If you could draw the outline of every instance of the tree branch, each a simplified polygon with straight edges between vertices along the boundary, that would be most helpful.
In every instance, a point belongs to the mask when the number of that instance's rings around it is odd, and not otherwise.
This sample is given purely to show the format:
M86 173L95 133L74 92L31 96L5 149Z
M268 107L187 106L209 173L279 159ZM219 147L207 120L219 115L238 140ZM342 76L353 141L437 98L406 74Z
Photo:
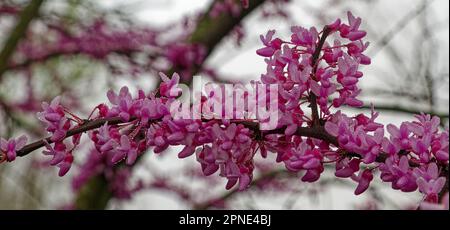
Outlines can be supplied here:
M323 31L322 35L313 55L311 64L313 67L313 71L314 77L313 75L313 80L317 80L315 79L315 75L317 71L320 54L328 36L330 35L331 31L327 26L326 26ZM312 112L312 116L313 126L319 126L320 124L320 118L317 103L317 95L315 95L312 91L310 94L310 105Z
M68 131L66 135L66 138L92 130L99 128L103 125L107 123L111 125L115 125L117 124L124 123L121 119L117 117L118 118L112 118L98 119L86 122L86 123ZM53 142L50 137L43 139L27 145L22 148L21 150L17 151L17 156L18 156L22 157L27 155L34 151L43 147L46 145L46 141L49 144L53 143Z

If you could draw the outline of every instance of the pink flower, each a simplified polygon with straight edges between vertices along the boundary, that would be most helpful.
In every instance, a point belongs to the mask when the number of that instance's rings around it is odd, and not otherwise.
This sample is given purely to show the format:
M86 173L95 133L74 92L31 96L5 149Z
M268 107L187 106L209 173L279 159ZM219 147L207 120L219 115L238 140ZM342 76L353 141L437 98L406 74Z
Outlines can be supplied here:
M335 40L334 42L334 46L337 48L330 49L332 48L325 47L323 58L328 64L333 64L337 62L343 55L344 52L343 51L341 47L341 43L339 40Z
M326 70L323 74L319 75L321 84L319 86L319 83L315 81L310 81L310 83L311 91L317 96L318 100L318 105L319 105L322 112L326 114L329 114L328 99L332 94L336 92L336 85L335 85L330 81L333 74L331 70Z
M48 156L52 156L52 160L48 163L53 166L58 164L62 162L65 158L66 154L66 150L67 148L65 144L61 142L58 142L54 144L54 147L47 143L46 144L46 150L43 151L43 154Z
M336 163L336 169L335 176L337 177L344 178L348 178L354 175L354 173L359 171L360 169L360 165L361 161L358 159L352 159L346 158L342 160L341 160Z
M147 146L152 146L156 147L152 150L156 153L160 153L167 149L169 145L167 138L168 134L169 136L168 130L166 127L162 126L158 127L152 126L151 125L147 132Z
M358 176L354 176L353 179L358 182L358 185L354 193L355 195L359 195L366 191L368 188L373 178L372 170L368 169L365 170L360 172L360 173Z
M122 87L118 95L113 91L112 90L108 91L107 96L109 100L114 107L112 107L108 113L108 116L112 117L115 116L119 116L124 122L129 121L132 115L134 115L133 112L132 108L133 104L133 100L128 88L129 87Z
M197 150L197 161L201 164L202 170L205 176L209 176L215 173L219 169L219 165L216 162L215 156L210 146L205 146L204 148L200 149Z
M353 89L353 86L358 82L358 78L362 77L362 73L358 71L359 65L358 61L353 58L349 55L347 54L343 54L343 57L338 59L338 68L339 74L337 78L338 82L341 83L344 88L349 89Z
M341 26L341 19L337 19L336 21L332 23L327 25L327 28L331 30L331 31L335 31L339 29Z
M435 138L432 142L431 147L431 151L438 161L445 163L448 163L449 159L449 135L448 130L445 131L440 134L436 135L435 134Z
M197 153L197 160L201 163L204 174L209 175L220 169L220 176L228 178L226 189L231 189L235 184L239 182L239 189L243 190L247 188L251 181L254 167L253 164L253 156L251 146L250 130L241 125L232 124L225 128L221 128L218 124L214 124L210 127L212 142L213 140L212 146L203 148L204 149Z
M407 123L403 123L402 125L401 123L400 129L395 126L391 124L388 125L387 128L388 131L391 135L390 139L393 145L394 144L397 148L402 149L409 149L411 146L410 138L411 132L408 128L408 127Z
M365 31L359 30L362 21L359 17L357 18L350 12L347 13L348 17L348 25L343 24L340 29L341 36L345 38L347 38L353 41L359 40L365 37L367 33Z
M12 139L6 140L2 138L0 140L0 149L2 153L6 154L6 160L10 162L15 160L17 151L23 148L26 144L28 139L26 136L23 135L16 139Z
M57 174L61 177L62 177L67 174L67 173L70 169L72 165L73 161L73 155L69 153L67 153L63 161L56 166L59 168L59 173Z
M425 201L423 201L420 205L420 209L423 210L449 210L449 193L447 192L444 196L439 204L431 202Z
M338 139L339 147L349 152L360 154L363 158L363 162L367 164L373 163L380 152L384 136L384 128L378 126L374 121L378 114L373 111L371 119L359 115L354 118L350 118L340 112L332 115L332 119L325 124L326 131Z
M95 144L96 149L101 153L104 153L112 150L118 146L118 144L116 140L118 140L120 136L120 134L117 129L111 127L106 123L96 131L92 132L90 136L92 140Z
M173 74L171 79L168 78L164 73L160 72L159 74L161 78L163 81L160 85L160 95L169 98L174 98L178 97L181 93L182 90L179 88L178 87L180 76L176 73Z
M351 43L347 46L348 48L348 54L358 59L360 64L366 65L370 65L371 63L371 59L367 56L362 53L365 51L366 51L370 44L369 42L365 43L363 43L360 39L359 41L355 41Z
M415 176L413 175L413 171L409 165L409 160L407 156L401 156L395 155L387 158L385 163L380 165L381 179L386 182L392 182L392 188L398 190L405 192L411 192L416 190L418 186L417 185Z
M51 140L54 142L62 141L65 137L67 132L71 127L71 121L65 117L65 112L64 108L60 103L61 97L57 97L52 100L53 101L49 104L45 102L41 105L44 111L38 113L39 120L43 121L47 126L46 130L52 134Z
M163 107L167 107L163 104L162 104L160 100L153 100L146 98L142 100L142 104L140 108L138 110L136 116L138 116L143 123L147 123L150 119L154 120L162 118L162 117L167 114L165 113L167 109L166 108L162 109Z
M50 165L54 166L56 165L59 169L59 173L57 174L61 177L65 175L70 169L73 162L73 157L72 153L67 151L67 147L64 143L60 142L54 143L54 147L47 143L46 144L46 150L43 151L44 155L54 156L50 162L49 161Z
M308 30L308 29L302 27L296 26L295 26L291 28L291 32L293 33L291 37L291 42L297 45L307 48L310 53L314 52L315 46L317 41L319 37L319 34L316 28L313 27Z
M426 197L425 200L428 202L438 203L438 195L441 191L445 185L446 181L446 177L439 177L439 171L438 166L434 163L429 163L425 172L425 168L420 169L415 167L414 174L417 178L417 182L420 192L427 196Z
M257 54L264 57L269 57L273 56L276 51L281 49L282 41L279 39L273 39L274 33L275 35L275 30L270 30L266 35L266 36L261 35L260 38L263 43L266 47L257 50Z
M319 150L311 147L306 142L302 142L296 148L292 148L288 154L292 156L289 159L285 161L286 168L292 171L297 172L301 170L306 170L306 174L302 177L302 181L309 182L313 182L318 180L321 174L324 170L322 162L323 157Z
M126 162L128 165L132 165L136 161L138 154L137 144L127 136L126 135L122 135L120 139L120 143L119 147L115 150L112 150L116 153L115 154L112 159L113 164L118 162L124 158L126 158Z

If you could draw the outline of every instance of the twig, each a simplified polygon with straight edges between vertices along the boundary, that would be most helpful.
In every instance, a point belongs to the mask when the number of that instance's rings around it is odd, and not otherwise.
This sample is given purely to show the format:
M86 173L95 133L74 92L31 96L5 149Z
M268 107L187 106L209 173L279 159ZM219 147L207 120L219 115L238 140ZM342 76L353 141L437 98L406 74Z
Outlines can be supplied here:
M314 67L313 69L313 73L314 75L317 71L319 58L320 58L320 54L328 36L330 35L331 31L327 26L323 29L323 33L312 57L312 61L311 65ZM311 91L310 98L310 104L312 112L312 116L313 126L319 126L320 124L320 119L317 104L317 95L316 95L312 92Z
M66 138L89 131L95 129L99 128L103 125L107 123L111 125L114 125L119 124L124 122L119 118L115 117L116 118L109 118L93 120L73 129L69 130L66 135ZM22 148L21 150L17 151L17 156L23 157L40 148L44 147L46 144L46 142L50 144L53 143L53 142L50 137L43 139L27 145Z

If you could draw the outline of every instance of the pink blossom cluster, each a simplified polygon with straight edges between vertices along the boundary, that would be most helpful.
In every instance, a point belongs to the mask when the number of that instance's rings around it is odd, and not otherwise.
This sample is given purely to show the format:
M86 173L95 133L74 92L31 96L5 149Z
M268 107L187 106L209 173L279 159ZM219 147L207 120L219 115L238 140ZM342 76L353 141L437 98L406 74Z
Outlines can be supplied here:
M82 134L68 135L74 129L93 121L105 120L104 124L89 131L89 138L96 147L84 168L86 172L74 182L74 187L79 188L88 178L104 168L98 167L106 161L107 167L123 162L132 165L150 148L157 155L174 146L182 147L177 156L184 159L195 154L204 175L208 176L217 173L227 179L226 189L230 189L237 185L239 190L244 190L251 184L255 167L254 160L259 152L264 159L270 153L276 153L276 162L282 162L289 171L298 172L303 182L314 182L320 179L326 164L335 164L335 177L350 178L357 183L355 194L360 195L369 188L376 172L380 172L380 180L392 184L392 188L405 192L420 191L424 196L424 205L437 204L448 177L449 151L449 132L440 130L440 118L424 115L416 116L417 121L403 123L398 127L391 124L386 127L376 121L379 114L373 109L369 117L363 114L350 117L341 111L335 111L343 106L358 107L363 103L357 98L361 91L357 84L363 73L359 70L360 66L370 64L370 59L364 53L369 44L362 40L367 34L360 29L361 19L348 12L348 24L337 20L320 31L315 28L292 27L290 41L274 37L276 31L270 31L260 38L265 46L256 52L266 58L267 70L261 77L261 83L278 85L278 99L276 103L279 115L278 126L273 130L262 130L258 127L262 121L246 120L206 119L206 113L199 119L181 119L172 117L171 109L181 95L180 76L174 73L171 78L161 73L161 83L157 91L148 93L141 90L134 97L126 86L117 93L111 90L107 94L110 104L99 104L87 120L80 119L62 106L59 98L55 98L50 104L44 102L43 111L37 115L46 125L47 131L52 135L46 143L44 154L52 156L50 163L60 168L59 176L67 173L73 161L73 151L80 142ZM1 141L1 151L11 162L27 140L23 138ZM131 190L121 190L130 172L124 171L115 175L113 185L119 197L128 197ZM204 94L200 105L207 107L211 94ZM182 66L185 59L178 57L178 50L175 55L169 55ZM327 38L334 38L332 46L327 42ZM211 111L219 114L224 111ZM138 185L136 190L143 187Z
M46 125L46 129L52 136L49 138L52 143L51 145L47 140L44 140L46 149L43 153L48 156L52 157L48 164L56 166L59 168L59 176L63 176L68 172L72 165L74 159L72 153L75 147L79 145L81 136L80 134L72 136L71 141L65 140L68 131L72 128L76 126L76 121L80 122L79 118L67 112L65 108L61 104L61 97L55 97L50 104L45 101L42 105L43 111L37 114L38 118Z
M275 31L269 31L266 36L260 36L265 47L258 50L257 54L264 57L267 64L267 72L261 76L262 82L268 84L278 83L282 85L282 98L290 102L288 106L295 106L301 103L301 98L307 98L311 92L316 96L323 117L330 114L330 107L338 108L343 105L358 107L364 105L357 98L361 91L356 84L363 75L358 66L370 64L370 59L363 54L369 45L362 40L367 33L360 30L361 18L355 18L349 11L348 16L348 24L341 23L340 19L326 27L326 31L319 32L314 26L308 29L297 26L291 28L292 33L290 41L286 41L274 37ZM332 45L325 43L319 53L320 57L317 57L316 48L321 34L326 33L339 34ZM336 96L331 105L327 102L330 96ZM289 111L282 111L286 116L290 116Z
M15 160L16 158L16 152L22 148L26 145L28 138L23 135L16 139L11 139L7 140L3 138L0 138L0 153L2 153L0 156L0 162L8 161L10 162Z

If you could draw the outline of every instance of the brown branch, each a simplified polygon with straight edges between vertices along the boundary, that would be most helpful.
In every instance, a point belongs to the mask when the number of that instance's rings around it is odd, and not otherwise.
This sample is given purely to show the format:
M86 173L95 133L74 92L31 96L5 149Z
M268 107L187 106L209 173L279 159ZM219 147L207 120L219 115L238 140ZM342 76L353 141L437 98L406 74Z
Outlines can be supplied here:
M323 31L322 35L318 44L312 57L312 61L311 65L313 66L313 74L315 75L317 71L318 65L319 60L322 49L325 43L327 38L330 34L331 30L326 26ZM310 105L312 113L312 116L313 126L319 126L320 124L320 118L317 103L317 95L316 95L312 92L310 92ZM315 78L315 76L312 77Z
M44 0L32 0L28 6L21 12L18 23L7 39L1 52L0 53L0 79L7 69L10 60L19 42L24 36L28 28L30 23L38 14L41 6Z
M114 117L112 118L105 118L88 121L84 124L72 129L68 131L65 138L68 138L78 134L82 134L91 130L97 129L107 123L110 125L116 125L124 123L119 117ZM314 138L326 141L337 146L338 144L336 138L327 133L323 127L320 126L316 127L299 127L296 132L296 135L306 137ZM23 157L45 146L46 142L50 144L53 142L50 137L34 142L25 146L17 152L17 156ZM249 121L242 122L238 121L234 123L241 124L250 129L256 133L264 132L259 129L259 123L255 122L247 122ZM269 131L264 133L264 135L275 134L284 134L285 128L281 128L275 130ZM132 121L136 119L132 119Z
M66 138L92 130L99 128L103 125L107 123L111 125L114 125L119 124L124 122L119 118L106 118L104 119L98 119L86 122L86 123L80 126L75 128L68 131L66 135ZM50 144L53 143L53 142L50 137L43 139L27 145L22 148L21 150L17 151L17 156L18 156L22 157L27 155L34 151L43 147L46 145L46 142Z

